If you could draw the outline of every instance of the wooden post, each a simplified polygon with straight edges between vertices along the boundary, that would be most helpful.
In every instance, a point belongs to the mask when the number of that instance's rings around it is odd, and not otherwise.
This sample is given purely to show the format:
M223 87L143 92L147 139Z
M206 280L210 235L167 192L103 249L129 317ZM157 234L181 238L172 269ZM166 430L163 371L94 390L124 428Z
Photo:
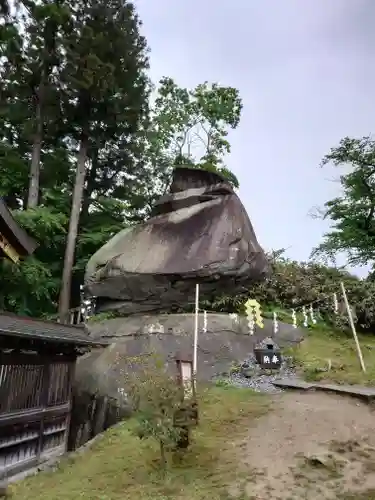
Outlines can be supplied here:
M361 366L362 370L365 374L366 368L364 362L361 350L356 331L353 319L352 313L348 300L343 282L341 282L341 287L344 300L348 315L349 321L352 331L356 346L358 356Z
M198 340L199 318L199 284L196 284L195 303L195 319L194 332L193 353L193 374L194 378L196 377L197 367L197 356Z
M180 435L177 443L176 444L178 449L186 449L190 443L190 431L192 426L197 425L198 419L198 413L196 401L195 382L194 378L191 358L187 357L183 357L178 353L175 358L177 366L177 383L181 385L182 393L181 405L174 414L174 426L179 429Z

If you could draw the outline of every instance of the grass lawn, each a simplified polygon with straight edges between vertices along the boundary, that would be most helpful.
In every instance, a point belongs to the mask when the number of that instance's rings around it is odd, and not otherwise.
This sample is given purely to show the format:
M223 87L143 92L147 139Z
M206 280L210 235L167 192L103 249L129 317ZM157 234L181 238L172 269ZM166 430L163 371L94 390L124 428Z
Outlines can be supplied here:
M353 337L345 334L336 334L327 330L321 331L313 329L309 331L305 340L296 348L291 351L301 368L303 379L311 381L329 381L344 384L375 385L375 337L371 335L359 336L359 340L366 368L366 373L362 372ZM329 359L331 362L331 369L327 371L329 364Z
M62 461L57 471L40 473L12 486L12 499L19 500L119 500L131 499L139 500L229 500L227 486L234 483L241 474L237 466L234 442L244 436L254 420L269 410L269 401L265 395L255 393L248 389L237 389L225 387L213 387L202 392L202 400L200 404L200 424L194 433L194 439L191 448L183 455L176 457L165 476L160 472L158 446L151 441L141 441L132 432L132 422L128 421L108 431L103 439L94 444L92 448L82 455Z

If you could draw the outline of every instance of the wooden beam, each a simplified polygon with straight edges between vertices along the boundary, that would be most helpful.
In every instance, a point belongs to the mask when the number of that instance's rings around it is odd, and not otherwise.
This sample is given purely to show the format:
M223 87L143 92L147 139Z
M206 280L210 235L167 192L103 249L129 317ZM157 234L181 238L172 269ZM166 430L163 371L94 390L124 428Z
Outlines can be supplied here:
M16 250L8 241L3 234L0 233L0 247L8 258L17 264L19 262L20 256Z

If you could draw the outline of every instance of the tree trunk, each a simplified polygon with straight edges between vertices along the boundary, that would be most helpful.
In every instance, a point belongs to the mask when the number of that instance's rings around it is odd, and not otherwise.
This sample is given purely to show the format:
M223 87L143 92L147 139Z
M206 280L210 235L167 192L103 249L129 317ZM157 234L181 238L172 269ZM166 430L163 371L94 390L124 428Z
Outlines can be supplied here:
M36 121L36 127L33 144L29 180L29 188L28 193L27 208L34 208L38 206L39 196L40 174L40 162L43 134L43 120L42 109L45 91L44 84L44 75L42 75L42 79L39 90L37 94L36 115L35 117Z
M96 177L98 169L98 150L96 147L92 152L92 163L91 167L88 172L86 186L83 196L82 208L81 215L81 223L83 224L87 217L89 213L89 209L91 204L92 196L95 186Z
M77 159L77 167L70 218L65 253L61 288L59 302L59 318L61 323L65 323L68 321L70 301L73 266L74 264L75 249L78 231L81 207L84 189L86 169L86 165L88 146L88 139L87 135L83 135L81 141Z
M92 161L91 168L87 165L86 169L85 184L86 184L83 193L80 217L79 231L83 227L87 221L92 200L92 196L95 186L95 182L98 165L98 151L96 149L87 155L92 156ZM83 274L80 272L73 276L71 290L71 294L70 307L74 308L81 306L81 300L82 300L80 287L83 283Z
M161 439L159 442L160 451L161 465L161 466L164 473L166 472L168 463L167 458L165 446L163 441Z

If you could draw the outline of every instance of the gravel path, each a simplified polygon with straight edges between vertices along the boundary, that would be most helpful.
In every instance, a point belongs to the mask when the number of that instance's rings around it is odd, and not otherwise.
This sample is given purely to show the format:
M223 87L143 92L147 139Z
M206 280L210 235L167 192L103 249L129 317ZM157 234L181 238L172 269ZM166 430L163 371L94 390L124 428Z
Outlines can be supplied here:
M296 371L292 357L283 357L282 360L281 367L276 370L263 370L256 361L255 356L251 353L238 367L234 373L224 377L220 377L220 380L237 387L248 387L258 392L275 393L283 392L283 390L274 386L273 382L280 378L296 378ZM263 341L259 344L260 348L273 340L268 338ZM276 349L279 347L273 343Z
M240 373L235 373L225 378L226 381L232 385L238 387L247 387L252 389L257 392L276 393L283 392L283 389L275 387L272 383L277 379L286 377L291 378L296 378L296 372L291 368L286 368L272 374L266 373L259 373L249 378Z
M338 499L371 499L375 488L375 458L374 411L367 405L351 398L317 392L309 393L284 392L273 397L273 407L270 412L259 419L255 426L251 427L246 438L236 445L240 461L248 479L242 484L233 485L232 498L243 498L243 493L257 500Z

